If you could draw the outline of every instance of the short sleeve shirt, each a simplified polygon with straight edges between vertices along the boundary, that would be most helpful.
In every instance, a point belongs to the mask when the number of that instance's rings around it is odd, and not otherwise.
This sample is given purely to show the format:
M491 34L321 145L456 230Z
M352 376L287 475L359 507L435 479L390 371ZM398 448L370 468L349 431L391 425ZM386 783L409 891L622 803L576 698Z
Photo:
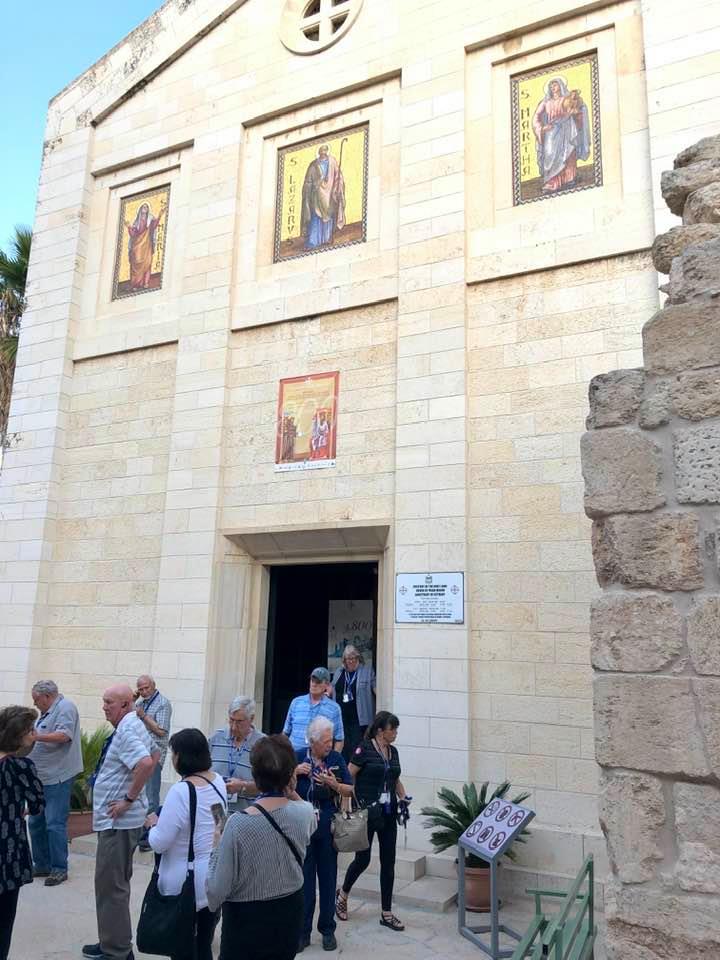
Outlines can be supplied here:
M250 754L255 744L266 735L260 731L253 729L241 746L236 745L226 728L221 728L209 737L212 765L212 770L221 776L224 780L235 778L247 781L253 780L250 762ZM227 797L229 806L233 809L244 809L250 801L235 794L231 794Z
M337 809L335 799L338 795L329 788L317 784L307 775L300 775L297 779L297 793L303 799L313 804L319 810L323 819L329 819ZM344 759L341 754L332 750L322 762L311 757L309 748L296 750L296 757L298 765L307 762L312 764L314 769L323 772L332 771L338 781L345 784L352 785L352 779Z
M35 723L35 730L40 733L49 733L62 732L70 738L68 742L60 743L36 742L29 756L33 761L39 778L44 785L53 785L72 779L83 770L80 725L78 710L72 702L59 695L48 711L40 716Z
M317 703L312 703L309 693L301 696L294 698L290 705L284 726L283 731L289 738L295 750L301 749L307 746L306 730L310 722L320 716L327 718L333 723L333 737L335 741L344 741L344 731L340 707L335 701L325 696Z
M110 817L108 806L113 801L122 800L129 790L135 767L140 760L151 755L157 749L144 725L134 712L124 716L118 724L94 785L93 796L93 829L97 831L109 829L132 829L143 826L147 808L147 801L145 789L125 813L114 820Z
M396 805L396 786L401 774L401 767L397 749L391 745L390 750L390 759L388 764L370 740L364 739L353 752L349 762L360 768L355 778L355 790L358 801L362 806L368 806L379 801L381 795L385 790L389 791L393 809Z
M165 733L162 737L156 736L152 731L147 730L156 749L160 751L159 764L164 764L168 746L172 713L172 706L169 700L156 690L154 694L146 700L140 699L136 700L136 707L141 707L145 712Z

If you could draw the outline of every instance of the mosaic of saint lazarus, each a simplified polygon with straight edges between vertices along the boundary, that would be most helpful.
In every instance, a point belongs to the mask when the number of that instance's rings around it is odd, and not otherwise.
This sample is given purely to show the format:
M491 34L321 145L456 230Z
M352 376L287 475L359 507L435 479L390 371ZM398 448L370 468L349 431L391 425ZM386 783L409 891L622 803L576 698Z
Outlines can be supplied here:
M368 129L367 125L279 150L274 261L276 262L365 241L366 237L367 171Z
M112 298L118 299L154 291L162 288L170 185L165 186L121 199Z
M602 185L597 61L595 55L591 55L512 77L514 203L519 204Z

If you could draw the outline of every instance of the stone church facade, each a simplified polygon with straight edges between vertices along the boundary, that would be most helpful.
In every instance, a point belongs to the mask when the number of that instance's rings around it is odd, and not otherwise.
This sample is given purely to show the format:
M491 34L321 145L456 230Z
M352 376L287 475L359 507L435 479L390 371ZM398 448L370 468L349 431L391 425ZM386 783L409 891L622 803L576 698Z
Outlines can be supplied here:
M580 464L588 381L599 372L642 365L641 328L659 307L658 278L648 253L655 235L673 222L658 193L659 173L686 144L719 129L718 15L713 3L657 0L480 4L466 0L169 0L157 13L51 101L10 427L14 438L1 473L1 701L24 699L34 679L52 676L80 706L86 728L100 721L100 693L110 682L150 671L175 705L175 724L217 727L236 692L255 695L265 729L284 702L281 676L300 676L319 633L309 627L316 600L364 603L380 704L399 714L404 781L419 803L431 802L439 785L489 779L529 789L539 819L521 861L525 872L570 874L588 851L605 858L598 817L589 634L590 603L597 593ZM461 622L399 622L397 574L439 578L462 573ZM427 843L416 818L411 842Z

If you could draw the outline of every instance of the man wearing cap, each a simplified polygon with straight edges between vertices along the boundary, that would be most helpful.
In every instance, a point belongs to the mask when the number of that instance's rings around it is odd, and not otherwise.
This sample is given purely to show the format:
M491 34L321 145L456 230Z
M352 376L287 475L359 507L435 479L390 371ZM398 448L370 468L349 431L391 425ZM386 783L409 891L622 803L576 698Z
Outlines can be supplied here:
M334 749L339 752L343 749L344 733L341 710L338 704L327 695L331 678L328 670L324 667L317 667L311 672L309 693L294 698L290 705L282 732L290 739L294 749L302 749L308 745L306 733L309 724L319 716L325 717L333 723Z

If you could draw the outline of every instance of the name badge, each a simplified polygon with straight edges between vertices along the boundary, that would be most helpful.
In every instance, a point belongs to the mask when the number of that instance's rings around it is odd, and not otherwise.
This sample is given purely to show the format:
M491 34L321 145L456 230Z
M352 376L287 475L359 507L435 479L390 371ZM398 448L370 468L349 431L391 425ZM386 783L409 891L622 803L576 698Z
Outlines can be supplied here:
M389 791L384 791L380 796L379 802L382 804L387 805L390 803L390 795Z
M350 698L349 694L345 693L343 696L343 703L348 703L350 702Z

